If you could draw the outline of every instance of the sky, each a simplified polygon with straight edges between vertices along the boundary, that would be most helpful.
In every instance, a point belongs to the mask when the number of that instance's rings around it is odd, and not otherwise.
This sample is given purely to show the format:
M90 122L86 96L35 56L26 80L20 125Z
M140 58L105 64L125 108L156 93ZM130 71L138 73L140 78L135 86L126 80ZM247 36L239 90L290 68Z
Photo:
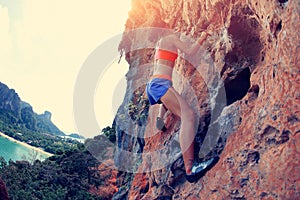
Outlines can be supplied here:
M64 133L73 133L77 131L73 115L73 93L77 76L83 64L89 55L100 45L114 36L123 32L131 5L131 0L111 0L107 1L99 0L78 1L68 0L0 0L0 81L16 91L22 100L31 104L35 112L40 114L47 110L52 113L52 120ZM123 61L119 64L113 63L99 82L95 96L95 112L101 128L111 125L116 109L116 105L120 104L124 95L120 90L116 92L115 88L126 87L124 76L128 69L127 63Z

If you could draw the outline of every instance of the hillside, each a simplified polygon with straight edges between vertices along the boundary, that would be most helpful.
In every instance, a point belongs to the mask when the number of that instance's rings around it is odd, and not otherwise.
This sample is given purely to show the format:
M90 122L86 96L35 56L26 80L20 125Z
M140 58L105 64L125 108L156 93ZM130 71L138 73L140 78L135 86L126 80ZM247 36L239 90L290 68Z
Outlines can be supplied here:
M48 111L46 111L42 114L38 114L34 112L32 106L28 103L21 100L19 96L14 89L9 89L9 87L4 84L0 82L0 131L11 137L15 138L17 140L24 142L33 146L41 148L50 153L64 152L64 151L72 149L74 145L80 143L73 139L71 134L70 138L58 128L51 120L51 113Z
M32 106L28 103L21 100L19 96L14 89L11 89L6 85L0 82L0 122L1 128L0 130L5 132L8 128L8 126L14 127L18 127L20 130L25 129L37 132L46 133L54 135L61 136L66 135L56 127L51 120L51 113L47 111L44 112L44 114L36 114L33 110Z
M157 0L147 1L133 0L120 48L130 66L127 76L127 89L126 96L115 118L117 137L115 164L121 171L117 180L119 191L114 195L114 199L188 199L300 199L300 182L299 154L300 100L299 87L300 81L299 54L300 6L299 1L278 0L266 1L232 0L210 0L206 1L188 0ZM199 123L196 139L201 158L205 159L216 154L220 156L220 161L195 184L190 184L185 180L183 164L176 136L179 132L180 120L168 112L164 115L168 130L164 133L158 131L155 126L155 119L158 113L156 106L150 107L144 92L146 82L152 74L155 44L160 37L158 29L168 27L195 41L202 31L207 29L212 32L203 45L203 51L196 55L196 62L180 54L175 67L176 73L173 78L173 83L176 90L184 96L198 114Z

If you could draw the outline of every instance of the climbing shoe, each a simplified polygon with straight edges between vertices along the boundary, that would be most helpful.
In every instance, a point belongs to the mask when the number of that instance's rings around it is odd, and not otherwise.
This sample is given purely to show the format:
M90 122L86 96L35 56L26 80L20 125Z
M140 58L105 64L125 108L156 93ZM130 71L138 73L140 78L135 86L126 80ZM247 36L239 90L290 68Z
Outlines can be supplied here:
M163 118L159 117L157 117L156 121L156 125L157 129L162 131L165 132L167 130L165 126L165 124Z
M191 170L192 170L192 173L190 174L186 174L186 178L188 182L192 183L197 181L200 178L209 170L218 162L219 158L218 156L216 157L210 158L210 159L199 163L195 162L194 163Z

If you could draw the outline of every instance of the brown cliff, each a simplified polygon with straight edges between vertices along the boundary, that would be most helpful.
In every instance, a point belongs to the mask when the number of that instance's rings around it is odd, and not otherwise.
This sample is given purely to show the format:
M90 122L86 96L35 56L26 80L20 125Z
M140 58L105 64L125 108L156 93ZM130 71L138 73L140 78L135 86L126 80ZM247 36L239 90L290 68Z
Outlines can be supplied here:
M96 177L99 180L103 180L103 183L99 186L91 186L90 190L88 191L92 194L100 196L102 200L108 200L112 198L113 194L117 192L116 181L117 171L112 169L112 167L108 167L114 164L112 160L107 160L105 164L100 164L102 165L98 166Z
M180 121L169 113L165 115L168 130L165 134L156 130L154 122L158 107L150 107L145 100L144 86L152 72L153 46L157 40L151 30L133 34L124 33L120 48L125 54L130 67L127 77L128 85L126 96L116 118L118 148L137 154L129 159L119 150L116 154L115 164L125 171L118 174L119 191L113 199L300 199L300 169L299 165L300 127L300 75L299 55L300 45L299 31L300 27L300 2L289 0L255 1L243 0L208 0L204 1L192 0L154 0L150 1L133 0L126 27L126 31L144 27L170 27L193 39L197 38L203 29L210 29L213 33L204 44L205 54L209 56L212 62L199 62L207 67L204 75L197 73L198 67L182 58L178 60L175 67L177 74L174 78L174 86L198 112L199 124L196 140L198 147L207 146L209 150L201 156L208 157L218 154L220 158L219 162L195 184L186 183L183 173L183 165L176 139ZM168 153L173 160L163 166L161 160ZM211 141L215 140L216 145L212 146L203 139L204 133ZM140 44L147 43L144 48L135 48ZM171 149L164 150L165 147L174 145ZM146 152L154 152L150 157ZM127 166L135 166L130 171Z

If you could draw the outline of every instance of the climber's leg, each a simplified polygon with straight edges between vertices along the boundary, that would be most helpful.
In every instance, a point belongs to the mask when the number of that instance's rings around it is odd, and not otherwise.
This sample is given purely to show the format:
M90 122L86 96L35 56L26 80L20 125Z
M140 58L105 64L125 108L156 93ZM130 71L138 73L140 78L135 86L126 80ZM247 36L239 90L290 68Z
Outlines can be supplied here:
M158 117L163 118L165 113L166 113L167 109L165 106L166 105L160 104L159 106Z
M195 114L194 112L183 97L172 87L170 88L169 88L167 92L161 99L162 103L166 106L166 108L172 112L172 113L181 118L180 140L180 144L186 171L187 175L191 173L191 169L194 161L194 148L195 126Z
M157 129L161 130L162 131L166 131L166 129L163 117L167 110L165 106L162 104L160 104L159 107L158 116L156 120L156 125Z

